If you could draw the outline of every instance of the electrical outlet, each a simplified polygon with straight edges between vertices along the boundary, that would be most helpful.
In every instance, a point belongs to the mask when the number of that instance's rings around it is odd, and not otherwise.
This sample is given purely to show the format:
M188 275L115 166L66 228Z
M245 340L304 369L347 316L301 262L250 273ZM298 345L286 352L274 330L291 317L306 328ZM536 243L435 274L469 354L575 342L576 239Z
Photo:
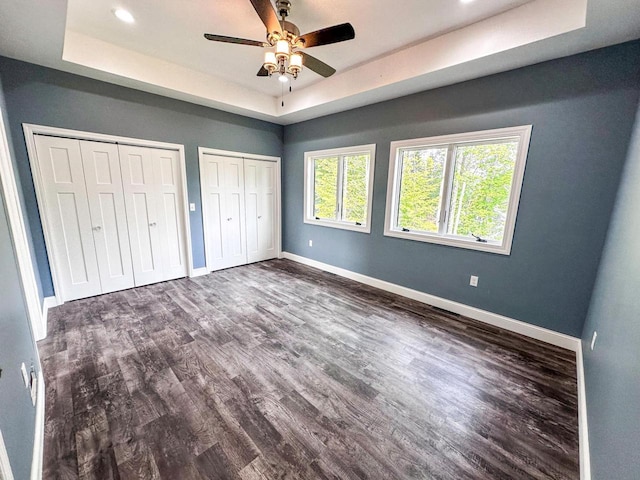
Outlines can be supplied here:
M196 212L196 208L195 203L190 203L189 205L190 211L194 212L195 210Z
M313 245L313 241L311 240L310 239L308 243L309 247L312 247Z
M591 344L590 346L591 350L594 350L595 343L597 338L597 331L594 331L592 337Z
M477 276L472 275L470 278L470 286L477 287L478 285L478 281L479 277Z

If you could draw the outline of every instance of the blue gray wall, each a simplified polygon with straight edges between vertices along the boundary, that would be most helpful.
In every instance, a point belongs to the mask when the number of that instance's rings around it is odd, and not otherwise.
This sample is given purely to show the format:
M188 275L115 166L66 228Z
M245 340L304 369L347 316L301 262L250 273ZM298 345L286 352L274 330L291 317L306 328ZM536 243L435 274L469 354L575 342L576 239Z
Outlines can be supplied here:
M20 367L23 361L28 368L33 364L39 370L38 361L20 285L20 278L14 253L10 231L5 209L4 194L0 185L0 367L2 371L0 378L0 425L15 480L29 478L30 474L35 428L35 409L32 404L29 392L25 387L21 376ZM5 115L4 102L0 83L0 115Z
M640 110L639 106L634 134L622 180L583 336L583 346L592 470L592 479L597 480L637 480L640 476L640 373L640 150ZM598 334L594 350L590 351L590 341L595 330Z
M50 296L54 293L21 123L29 123L181 144L185 146L188 191L189 201L196 204L196 211L190 214L194 268L205 267L197 146L276 156L281 156L283 128L277 125L118 86L22 62L0 57L0 76L3 82L11 133L15 149L15 161L22 185L24 198L43 295Z
M581 333L627 149L640 90L640 43L635 42L503 73L285 127L283 170L283 250L313 259L578 337ZM519 125L534 125L511 256L504 256L383 236L390 141ZM305 151L373 143L377 145L371 235L303 224L303 156ZM469 275L479 275L479 287L469 287Z

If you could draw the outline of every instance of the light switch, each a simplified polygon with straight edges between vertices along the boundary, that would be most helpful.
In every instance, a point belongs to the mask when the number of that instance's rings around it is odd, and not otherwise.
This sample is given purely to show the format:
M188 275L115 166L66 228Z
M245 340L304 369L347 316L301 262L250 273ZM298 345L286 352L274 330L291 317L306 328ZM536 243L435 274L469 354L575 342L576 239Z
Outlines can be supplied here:
M195 203L190 203L189 206L190 211L192 211L192 212L196 210L196 208Z

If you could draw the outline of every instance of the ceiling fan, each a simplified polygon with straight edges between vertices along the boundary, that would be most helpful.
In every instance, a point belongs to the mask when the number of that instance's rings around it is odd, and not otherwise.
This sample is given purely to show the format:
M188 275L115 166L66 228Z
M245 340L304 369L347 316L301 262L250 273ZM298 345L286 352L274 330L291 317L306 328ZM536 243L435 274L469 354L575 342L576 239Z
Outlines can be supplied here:
M267 48L263 65L258 72L257 76L266 77L277 73L282 82L288 81L287 74L296 79L304 66L324 77L328 77L334 74L336 70L320 60L306 53L302 49L345 41L355 38L355 31L351 24L346 23L329 27L301 35L298 27L285 19L289 16L291 5L290 0L276 0L277 14L269 0L249 0L267 29L266 42L212 34L204 34L205 39L221 42L262 47Z

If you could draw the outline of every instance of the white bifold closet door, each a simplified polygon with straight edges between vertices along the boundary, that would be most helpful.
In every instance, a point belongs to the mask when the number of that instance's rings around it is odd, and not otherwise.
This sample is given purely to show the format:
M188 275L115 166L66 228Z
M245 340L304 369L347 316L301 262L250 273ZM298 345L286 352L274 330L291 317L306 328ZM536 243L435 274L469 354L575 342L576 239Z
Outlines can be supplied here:
M201 164L201 169L203 193L203 212L205 227L205 244L208 265L211 270L215 270L247 264L244 183L244 167L242 158L226 157L209 154L203 154Z
M132 264L123 192L118 148L115 144L87 141L80 141L88 200L92 223L93 236L98 264L102 294L130 288L135 285Z
M248 263L265 260L277 257L276 216L276 166L275 162L248 159L244 159L247 244L247 259Z
M183 231L181 227L184 223L184 215L182 205L182 191L178 152L142 147L119 145L121 167L135 281L137 286L183 277L187 274L187 269Z
M102 290L93 235L93 227L87 195L83 164L79 141L62 138L36 135L35 139L40 171L43 181L43 193L50 240L53 251L50 257L54 261L63 292L60 292L65 300L72 300L101 294Z
M188 272L184 197L180 159L177 151L129 146L41 135L35 135L39 181L39 198L43 221L46 228L49 256L55 271L57 294L65 301L77 299L186 276Z

